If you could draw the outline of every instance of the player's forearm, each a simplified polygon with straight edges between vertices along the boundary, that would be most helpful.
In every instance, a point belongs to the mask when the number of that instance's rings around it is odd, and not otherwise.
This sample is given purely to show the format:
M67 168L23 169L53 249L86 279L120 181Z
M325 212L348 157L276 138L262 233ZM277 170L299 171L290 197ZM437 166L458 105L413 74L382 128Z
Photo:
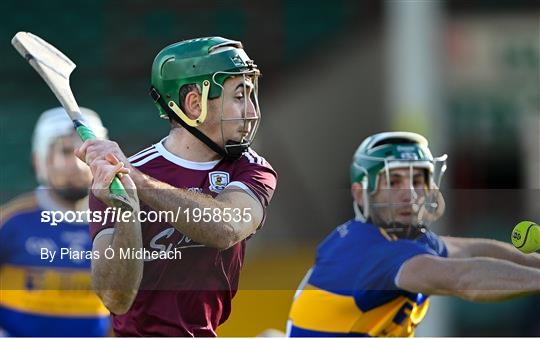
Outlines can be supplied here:
M456 272L457 281L453 288L454 292L465 299L473 301L495 301L504 300L523 295L536 293L540 293L540 270L533 268L524 266L508 261L490 258L478 258L470 260Z
M209 195L189 191L184 189L180 189L156 180L137 171L133 176L140 199L155 210L160 211L170 211L179 218L169 223L179 231L193 240L204 245L220 249L227 249L241 240L246 237L239 230L241 227L232 222L225 222L222 217L219 221L211 220L208 222L197 221L187 213L177 213L179 207L184 211L201 211L206 208L219 211L232 207L225 203L215 199Z
M488 257L510 261L525 266L540 269L540 254L535 253L527 254L522 253L510 244L490 239L469 239L468 250L472 257Z
M125 252L129 249L133 249L137 250L142 248L142 238L140 222L120 222L115 225L115 231L107 247L99 249L100 254L100 258L92 261L92 279L94 288L106 307L112 312L116 314L123 314L128 311L136 296L142 278L144 261L130 256L125 258L121 256L121 251Z

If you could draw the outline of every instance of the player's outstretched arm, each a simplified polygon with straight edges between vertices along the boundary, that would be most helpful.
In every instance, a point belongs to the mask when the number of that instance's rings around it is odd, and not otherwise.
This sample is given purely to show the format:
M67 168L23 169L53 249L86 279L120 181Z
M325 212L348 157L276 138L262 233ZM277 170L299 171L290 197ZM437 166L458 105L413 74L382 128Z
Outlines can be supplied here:
M540 254L536 253L526 254L522 253L510 244L495 240L479 238L468 238L443 236L442 238L448 249L449 257L454 258L487 257L510 261L520 265L536 268L540 269Z
M127 222L116 222L113 234L97 235L93 243L93 251L99 252L99 258L92 259L92 286L104 304L113 314L124 314L129 310L137 294L143 271L143 259L130 258L122 258L119 250L134 249L142 249L142 236L140 223L134 217ZM117 173L124 173L120 179L128 194L129 203L122 207L121 210L137 213L139 209L139 202L135 185L120 161L112 155L108 155L107 160L96 160L90 165L94 176L92 192L96 197L109 206L114 206L109 194L108 186Z
M137 171L133 171L133 178L137 185L140 198L153 209L160 211L171 211L179 218L170 223L182 233L199 243L222 250L226 249L253 234L262 221L264 213L263 208L259 200L239 188L226 188L214 198L209 195L176 188L163 182L154 179ZM219 215L210 221L198 220L186 213L176 213L179 205L183 211L201 211L205 209L210 209L212 216ZM240 214L241 218L224 218L225 212L230 213L233 209Z
M540 293L540 269L519 265L509 261L483 257L475 258L444 258L431 255L418 255L405 262L396 278L396 285L400 288L411 292L432 295L450 295L457 296L470 301L499 301L529 294Z

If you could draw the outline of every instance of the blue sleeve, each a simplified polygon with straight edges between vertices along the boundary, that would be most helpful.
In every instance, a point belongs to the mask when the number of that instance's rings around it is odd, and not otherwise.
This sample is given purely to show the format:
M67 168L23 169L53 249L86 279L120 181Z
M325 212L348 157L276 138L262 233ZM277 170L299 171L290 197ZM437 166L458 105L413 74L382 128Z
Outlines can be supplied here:
M378 246L371 251L369 259L362 266L358 275L358 290L376 290L395 291L400 290L395 284L395 279L403 263L415 256L419 255L428 254L438 256L440 255L430 247L418 242L405 240L395 242L391 242Z
M426 238L429 245L437 254L438 255L442 257L448 257L448 251L445 243L444 242L438 235L431 231L430 231L426 234Z

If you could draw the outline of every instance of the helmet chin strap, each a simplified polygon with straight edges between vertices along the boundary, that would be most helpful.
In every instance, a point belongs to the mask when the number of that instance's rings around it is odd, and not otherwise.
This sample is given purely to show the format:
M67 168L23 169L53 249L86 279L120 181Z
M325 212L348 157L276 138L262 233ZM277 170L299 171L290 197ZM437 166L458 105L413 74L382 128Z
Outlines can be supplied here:
M198 129L181 119L169 105L165 101L155 87L151 86L149 94L153 99L156 102L168 113L169 117L171 117L194 136L219 155L228 160L237 160L249 146L248 144L231 140L226 141L225 149L222 148Z
M229 158L234 160L240 158L241 155L248 149L249 145L248 143L243 142L239 142L231 140L228 140L225 145L226 153L228 157Z
M406 224L395 222L389 223L391 224L385 223L381 223L375 224L371 218L369 218L368 221L384 229L387 233L395 235L398 239L416 239L423 235L427 232L427 227L422 224L414 225Z
M355 220L363 222L366 222L368 219L365 214L360 207L356 201L353 201L353 209L355 216Z
M378 214L372 213L370 217L368 217L368 222L373 224L384 229L387 233L392 234L401 239L415 239L426 233L427 229L428 229L424 222L420 221L419 223L415 224L407 224L395 221L394 216L389 220L384 220L384 218L372 218ZM382 203L377 203L372 206L373 213L379 208L385 207L394 208L388 204Z
M426 233L427 229L423 224L415 225L409 225L397 223L394 223L392 226L385 228L386 231L395 235L399 238L404 239L415 239Z

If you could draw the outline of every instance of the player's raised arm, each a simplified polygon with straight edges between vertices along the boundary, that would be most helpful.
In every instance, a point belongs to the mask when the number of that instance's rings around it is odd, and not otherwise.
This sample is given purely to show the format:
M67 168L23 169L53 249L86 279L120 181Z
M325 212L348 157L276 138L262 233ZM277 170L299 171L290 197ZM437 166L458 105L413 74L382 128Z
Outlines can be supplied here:
M540 269L540 254L535 253L525 254L521 252L511 245L497 240L478 238L467 238L443 236L442 238L448 249L449 257L454 258L487 257L510 261L520 265Z
M111 228L106 228L96 235L93 244L93 251L99 252L99 258L92 260L92 280L94 289L107 308L115 314L124 314L129 310L137 294L143 272L143 259L129 258L122 258L120 254L121 250L142 248L141 226L136 218L130 218L128 222L119 221L115 223L114 234ZM119 211L129 211L136 214L139 209L139 202L135 185L121 162L112 155L108 155L107 160L96 159L90 166L94 175L92 190L93 195L107 206L116 206L110 196L108 186L117 173L121 173L121 181L129 195L128 204L122 207Z
M429 255L418 255L405 262L402 266L395 282L399 288L415 293L457 296L470 301L495 301L504 300L523 295L534 293L540 293L540 270L520 265L509 261L483 257L473 258L446 258Z

